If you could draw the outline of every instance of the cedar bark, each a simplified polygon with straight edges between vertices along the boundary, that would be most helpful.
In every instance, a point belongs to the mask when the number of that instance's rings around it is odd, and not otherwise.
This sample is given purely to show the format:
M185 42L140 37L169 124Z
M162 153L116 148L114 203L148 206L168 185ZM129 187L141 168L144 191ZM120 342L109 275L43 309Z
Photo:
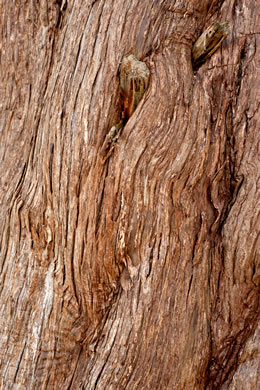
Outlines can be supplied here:
M254 389L258 388L259 328L259 172L259 76L260 62L259 45L260 5L255 0L194 0L190 1L134 0L7 1L1 0L1 114L0 237L1 241L0 354L1 389L37 390L41 389L179 389ZM149 87L112 151L106 149L106 134L119 121L121 108L118 70L123 56L131 53L146 63L151 73ZM229 22L231 31L220 49L197 70L193 70L191 60L192 44L213 20Z

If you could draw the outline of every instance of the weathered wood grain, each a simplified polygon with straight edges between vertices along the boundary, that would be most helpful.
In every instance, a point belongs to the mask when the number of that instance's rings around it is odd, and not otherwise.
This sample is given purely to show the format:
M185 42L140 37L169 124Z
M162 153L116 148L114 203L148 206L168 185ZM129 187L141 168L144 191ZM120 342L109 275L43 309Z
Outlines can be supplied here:
M257 323L259 316L259 70L259 4L253 0L229 1L102 0L42 1L11 1L1 2L1 74L0 257L0 388L5 390L82 389L93 390L138 389L255 389L257 382ZM105 159L104 145L111 127L120 120L121 110L119 69L122 58L131 53L147 65L151 73L148 89L128 121L112 153ZM230 21L230 33L219 49L194 73L192 63L192 46L211 19Z

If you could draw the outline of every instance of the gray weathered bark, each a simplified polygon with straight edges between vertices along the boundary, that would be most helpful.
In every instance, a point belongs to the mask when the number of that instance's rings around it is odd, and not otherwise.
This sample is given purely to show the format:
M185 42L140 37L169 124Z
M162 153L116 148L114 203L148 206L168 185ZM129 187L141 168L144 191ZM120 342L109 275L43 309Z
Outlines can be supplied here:
M190 1L136 0L2 1L1 6L1 130L0 235L1 239L0 342L1 389L132 389L256 389L259 336L257 325L259 310L259 85L259 6L255 0L194 0ZM119 122L121 106L118 71L122 57L130 52L146 63L151 73L149 87L138 107L127 123L114 149L107 150L106 136L113 125ZM213 20L229 21L231 32L217 52L194 72L191 61L192 44Z

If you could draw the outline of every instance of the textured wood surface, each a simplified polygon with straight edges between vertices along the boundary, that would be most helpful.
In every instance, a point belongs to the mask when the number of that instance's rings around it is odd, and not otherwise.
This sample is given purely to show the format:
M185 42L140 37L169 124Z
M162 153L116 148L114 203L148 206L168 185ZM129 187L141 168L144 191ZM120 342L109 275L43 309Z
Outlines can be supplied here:
M193 45L192 50L192 60L194 68L197 68L211 56L215 53L215 52L220 46L229 33L229 22L220 23L216 21L209 26L205 30Z
M257 350L259 343L257 324L259 313L259 90L260 55L259 50L259 3L253 0L208 1L123 0L19 1L1 1L1 82L0 263L0 388L7 390L78 390L205 389L252 390L257 388ZM104 146L108 132L121 118L119 72L122 57L131 53L146 63L151 73L148 90L126 125L117 144L108 158ZM191 58L192 46L200 35L214 20L230 22L230 33L220 48L194 74Z

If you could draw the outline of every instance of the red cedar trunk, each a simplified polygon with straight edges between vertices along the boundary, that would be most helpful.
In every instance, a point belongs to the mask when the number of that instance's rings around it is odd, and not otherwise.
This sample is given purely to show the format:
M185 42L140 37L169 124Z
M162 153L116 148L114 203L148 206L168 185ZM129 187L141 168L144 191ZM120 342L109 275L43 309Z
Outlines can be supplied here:
M257 331L259 282L259 74L260 62L259 45L260 5L255 0L193 1L134 0L14 1L1 1L2 80L1 85L1 220L0 365L1 389L37 390L41 389L116 389L256 389L259 335ZM149 87L136 111L127 123L117 144L110 151L106 147L106 136L120 118L120 93L118 71L122 57L130 52L146 63L151 73ZM191 62L191 45L212 20L229 21L232 30L220 49L194 73Z

